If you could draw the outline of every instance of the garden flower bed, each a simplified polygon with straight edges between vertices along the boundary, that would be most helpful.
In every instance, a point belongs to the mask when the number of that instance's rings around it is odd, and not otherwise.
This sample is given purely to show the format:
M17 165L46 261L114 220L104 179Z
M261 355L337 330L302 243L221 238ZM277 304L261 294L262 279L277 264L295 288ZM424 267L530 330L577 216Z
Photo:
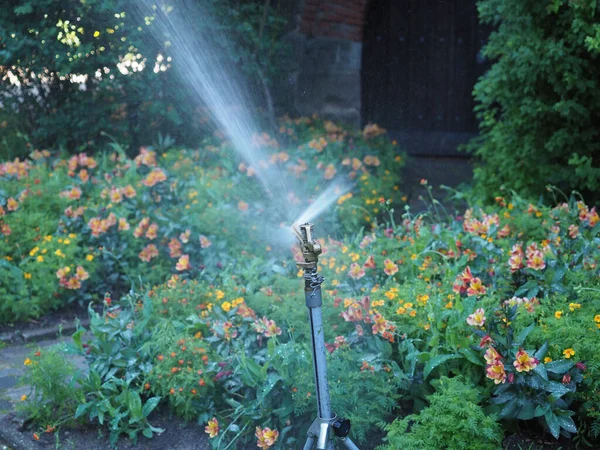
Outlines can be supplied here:
M92 340L83 339L83 329L74 335L71 351L86 355L90 370L85 375L74 370L63 350L35 351L25 362L28 368L24 381L34 387L21 409L36 420L36 434L82 421L106 427L114 443L119 435L152 437L158 431L147 418L155 408L166 408L186 420L200 423L214 448L298 448L314 415L315 398L302 278L290 252L264 239L260 228L273 213L247 167L233 162L225 143L217 138L202 150L143 151L131 162L120 151L93 159L84 155L59 160L38 152L35 161L4 164L1 169L4 204L2 249L6 254L2 286L3 318L21 319L73 301L96 301L90 309ZM547 207L505 192L491 205L451 214L433 200L425 213L397 215L392 211L400 199L398 174L402 159L376 128L357 133L326 123L302 120L282 122L281 134L294 149L283 150L268 136L262 140L274 148L272 164L281 164L313 189L337 171L357 181L355 190L338 198L335 207L316 224L324 250L319 269L324 278L324 315L333 410L353 421L352 438L364 448L422 448L430 430L452 448L499 448L504 434L526 425L555 438L594 442L600 431L597 341L600 335L600 217L574 195ZM60 367L52 385L43 382ZM445 414L432 414L428 404Z

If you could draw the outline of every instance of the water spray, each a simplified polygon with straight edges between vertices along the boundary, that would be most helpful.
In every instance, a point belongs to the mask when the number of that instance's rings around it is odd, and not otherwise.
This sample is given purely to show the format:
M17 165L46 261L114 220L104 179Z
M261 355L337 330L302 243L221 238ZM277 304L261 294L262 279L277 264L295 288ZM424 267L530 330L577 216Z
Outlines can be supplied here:
M309 428L304 450L310 450L314 448L321 450L335 450L333 438L340 438L345 447L351 450L359 450L348 436L351 428L350 420L338 417L332 411L327 377L326 352L322 314L322 298L321 285L325 279L318 272L318 257L322 252L321 246L313 236L314 224L307 223L292 226L292 231L298 240L304 261L296 264L304 270L305 292L305 298L308 311L312 345L312 351L318 412L317 418L313 422Z

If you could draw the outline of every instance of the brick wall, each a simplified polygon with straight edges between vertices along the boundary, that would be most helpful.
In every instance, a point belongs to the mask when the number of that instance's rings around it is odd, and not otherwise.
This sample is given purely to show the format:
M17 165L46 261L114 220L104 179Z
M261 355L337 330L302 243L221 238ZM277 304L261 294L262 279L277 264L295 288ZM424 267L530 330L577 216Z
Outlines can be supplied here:
M277 85L275 95L279 114L302 115L310 115L316 113L324 117L332 118L359 125L361 120L361 61L364 24L369 0L280 0L292 16L290 31L286 36L292 50L282 64L288 69Z
M364 22L368 0L304 0L303 9L301 19L301 31L309 37L327 37L344 39L357 42L363 41L363 34Z

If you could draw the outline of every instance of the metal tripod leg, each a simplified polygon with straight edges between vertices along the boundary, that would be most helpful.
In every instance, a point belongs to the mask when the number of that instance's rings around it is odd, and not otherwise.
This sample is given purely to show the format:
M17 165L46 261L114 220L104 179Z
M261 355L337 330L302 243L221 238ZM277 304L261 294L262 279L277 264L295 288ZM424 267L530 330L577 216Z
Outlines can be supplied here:
M341 440L344 445L344 446L350 450L359 450L359 449L353 442L349 437L344 437L346 438L341 438Z

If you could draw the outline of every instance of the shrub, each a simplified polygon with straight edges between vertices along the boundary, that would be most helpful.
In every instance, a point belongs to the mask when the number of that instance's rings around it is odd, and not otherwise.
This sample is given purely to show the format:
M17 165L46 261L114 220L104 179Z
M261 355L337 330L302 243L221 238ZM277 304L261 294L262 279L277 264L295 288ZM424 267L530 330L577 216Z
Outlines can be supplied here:
M291 176L302 190L290 193L289 204L284 212L279 202L265 203L263 191L245 164L239 164L238 157L225 139L215 138L205 143L201 151L175 149L161 153L146 147L133 159L126 158L122 147L114 146L115 151L92 157L82 153L66 158L52 155L47 151L34 151L31 158L0 164L0 234L1 269L0 274L0 323L37 316L76 300L83 304L110 292L117 297L139 283L149 287L162 283L173 273L186 278L209 277L238 263L244 265L259 248L274 254L288 250L277 241L264 244L265 214L275 227L280 226L272 218L303 209L308 204L302 193L310 195L328 181L332 170L343 179L355 179L355 190L340 198L334 210L325 222L331 233L339 235L353 226L372 223L380 212L377 197L398 195L398 171L403 162L392 154L393 145L383 137L367 139L360 133L311 119L295 121L284 119L278 137L283 141L289 139L289 147L281 147L277 139L269 137L269 149L274 155L268 164ZM237 214L244 220L233 220Z
M549 183L569 191L573 189L584 191L594 200L600 184L600 167L591 159L600 151L597 125L600 119L600 68L598 54L600 47L600 24L596 2L557 0L549 2L538 2L534 0L482 0L478 7L481 21L495 27L482 53L494 63L475 86L476 111L480 122L481 136L470 144L469 148L483 161L475 170L475 180L488 199L493 199L501 185L527 196L543 194L545 185Z
M131 144L134 154L139 146L153 143L158 133L167 134L191 145L207 134L206 129L188 124L201 122L204 114L188 96L182 95L182 85L171 66L177 67L177 59L171 61L169 50L161 41L148 38L150 20L139 16L129 2L122 0L93 0L76 3L67 8L52 0L9 0L0 11L0 26L4 31L0 46L2 87L0 94L2 109L0 127L8 133L0 143L0 155L23 157L34 148L61 148L72 152L93 151L107 142L106 133L123 143ZM279 40L284 22L274 8L263 9L262 2L249 1L210 1L226 34L233 42L231 54L227 53L233 67L239 62L255 86L268 86L270 78L279 71L278 60L283 47ZM133 68L119 67L121 62L134 62ZM162 60L165 70L153 70Z
M476 388L467 384L460 378L451 378L443 377L437 382L438 387L437 391L429 397L430 405L419 412L395 421L387 427L386 445L379 447L380 450L413 449L433 449L456 450L468 448L475 450L494 450L500 447L503 436L500 424L496 422L496 417L486 415L480 404L480 394Z

